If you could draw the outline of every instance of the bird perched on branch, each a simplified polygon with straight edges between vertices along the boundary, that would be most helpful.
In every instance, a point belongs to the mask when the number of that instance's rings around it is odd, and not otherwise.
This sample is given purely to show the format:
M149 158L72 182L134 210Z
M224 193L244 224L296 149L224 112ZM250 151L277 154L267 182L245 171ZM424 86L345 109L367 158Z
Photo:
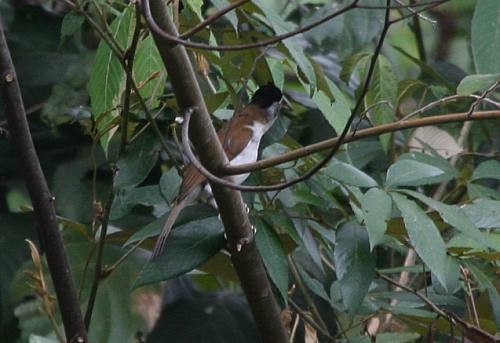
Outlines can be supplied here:
M222 145L230 165L237 165L256 162L261 138L269 129L276 120L283 97L281 92L273 83L258 88L249 104L242 109L235 112L231 119L218 133L218 137ZM170 231L182 209L202 195L211 204L215 205L211 189L205 177L198 171L194 165L190 164L185 167L180 191L175 204L172 208L157 241L153 251L153 258L161 255ZM234 182L240 184L248 177L249 173L232 176Z

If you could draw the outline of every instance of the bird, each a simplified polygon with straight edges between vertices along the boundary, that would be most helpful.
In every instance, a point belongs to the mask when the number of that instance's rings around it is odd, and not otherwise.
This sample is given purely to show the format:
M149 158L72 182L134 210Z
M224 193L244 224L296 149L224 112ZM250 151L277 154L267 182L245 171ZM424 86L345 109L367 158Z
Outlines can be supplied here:
M240 110L236 110L232 117L218 133L218 138L222 145L230 165L237 165L256 162L260 143L262 137L271 127L277 118L283 98L281 90L272 83L270 83L259 88L253 95L249 104ZM194 165L190 163L185 166L179 193L173 206L158 237L152 253L152 259L156 258L162 254L169 234L178 216L185 207L199 198L209 202L212 206L216 207L211 188L205 176L202 175ZM242 184L250 174L248 173L233 176L233 183Z

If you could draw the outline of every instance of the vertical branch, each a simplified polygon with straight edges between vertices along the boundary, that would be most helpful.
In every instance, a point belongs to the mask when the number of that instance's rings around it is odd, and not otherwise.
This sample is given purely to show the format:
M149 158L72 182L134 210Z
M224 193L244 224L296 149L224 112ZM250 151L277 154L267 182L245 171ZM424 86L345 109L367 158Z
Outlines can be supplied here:
M16 148L37 221L37 229L40 242L45 253L47 262L53 282L61 314L67 341L80 343L87 342L87 335L81 314L71 270L65 251L62 237L59 231L54 204L54 197L50 192L44 175L31 137L21 94L15 71L2 27L0 22L0 87L6 111L7 120L13 141Z
M211 182L211 185L228 238L228 248L231 253L231 258L253 314L262 342L275 343L287 343L288 339L280 314L280 309L272 291L270 283L253 237L252 228L240 193ZM155 33L154 37L174 90L179 107L185 110L190 109L194 110L193 121L190 130L192 141L199 154L202 163L212 171L219 171L227 160L212 124L190 60L184 46L172 46ZM167 13L163 0L153 0L151 4L151 10L154 18L161 28L170 34L177 37L177 31L171 18Z

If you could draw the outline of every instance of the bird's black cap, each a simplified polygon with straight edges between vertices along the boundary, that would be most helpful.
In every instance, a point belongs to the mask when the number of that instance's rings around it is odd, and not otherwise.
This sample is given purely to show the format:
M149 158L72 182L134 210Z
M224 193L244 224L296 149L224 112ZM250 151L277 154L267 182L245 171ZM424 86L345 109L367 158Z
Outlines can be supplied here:
M260 107L265 109L270 107L273 103L278 102L282 99L283 93L272 83L260 87L254 94L251 100L251 103L259 106Z

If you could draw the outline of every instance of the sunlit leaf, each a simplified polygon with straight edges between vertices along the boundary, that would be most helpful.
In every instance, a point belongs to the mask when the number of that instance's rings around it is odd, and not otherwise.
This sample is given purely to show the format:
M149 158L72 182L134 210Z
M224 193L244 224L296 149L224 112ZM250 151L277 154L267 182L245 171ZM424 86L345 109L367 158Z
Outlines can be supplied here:
M89 84L89 91L91 102L92 115L96 121L98 132L102 134L101 141L101 145L106 153L111 138L116 129L111 129L110 126L119 113L118 106L121 102L121 96L124 89L125 72L122 67L120 62L105 41L101 41L96 53ZM113 21L110 27L113 37L124 49L127 47L133 31L134 20L132 20L134 13L133 6L129 6L117 17Z

